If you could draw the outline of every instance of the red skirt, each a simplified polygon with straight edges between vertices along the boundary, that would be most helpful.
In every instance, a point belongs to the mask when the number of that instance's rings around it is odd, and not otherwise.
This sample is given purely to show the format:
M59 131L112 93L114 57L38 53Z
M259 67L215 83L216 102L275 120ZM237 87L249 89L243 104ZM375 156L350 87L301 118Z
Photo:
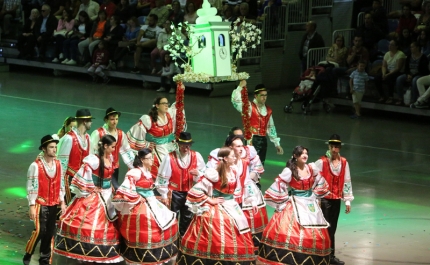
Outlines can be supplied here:
M217 264L244 264L248 265L255 264L255 260L254 247L251 234L250 232L240 234L238 229L235 225L234 220L218 205L210 207L210 210L205 212L200 216L195 215L181 242L179 255L176 264L182 265L195 264L195 263L208 265Z
M158 264L166 262L175 257L178 252L177 239L178 241L178 227L176 219L172 221L174 222L170 227L163 231L157 224L153 217L148 204L144 202L140 202L131 210L130 214L120 216L119 221L121 234L124 239L124 243L121 247L121 254L127 262L131 263Z
M106 206L101 197L96 191L85 197L79 198L75 198L61 217L61 221L58 234L55 239L55 247L54 252L61 255L71 258L85 261L107 263L118 262L123 260L119 253L120 245L120 234L115 220L109 220L106 213L107 211Z
M287 202L287 207L280 212L275 212L269 223L263 232L258 254L258 259L264 263L276 265L281 264L303 265L312 264L330 264L331 243L327 228L303 228L296 220L291 202Z
M252 209L250 210L243 210L244 213L248 221L249 226L251 230L252 236L253 241L256 253L257 254L263 232L268 223L268 219L266 207L262 207L258 209L258 213L257 214L253 214Z

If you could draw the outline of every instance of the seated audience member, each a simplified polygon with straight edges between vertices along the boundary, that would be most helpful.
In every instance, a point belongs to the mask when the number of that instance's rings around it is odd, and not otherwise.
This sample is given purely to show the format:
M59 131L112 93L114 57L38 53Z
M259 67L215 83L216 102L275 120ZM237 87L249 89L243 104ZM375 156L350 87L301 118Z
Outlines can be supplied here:
M58 17L61 17L66 5L66 0L45 0L44 3L45 4L49 5L51 9L51 15Z
M148 24L141 27L138 37L137 36L136 50L134 54L134 67L131 72L134 73L139 73L140 71L138 67L142 51L150 52L156 47L157 41L158 36L162 29L157 25L158 17L154 14L150 14L147 20Z
M38 18L40 15L39 10L35 9L34 8L31 12L29 19L26 20L22 31L23 33L22 34L18 36L17 44L17 48L20 53L19 52L18 58L29 58L33 56L34 50L34 46L36 42L36 39L34 34L36 22Z
M317 32L316 31L317 25L314 21L310 21L305 25L306 32L303 36L301 41L299 53L299 57L301 61L301 68L303 73L306 70L307 66L307 53L309 49L316 48L324 47L325 46L324 41L321 35Z
M200 9L202 7L203 1L204 0L186 0L185 8L187 5L187 4L191 2L194 3L194 6L196 10Z
M76 65L78 60L78 44L82 41L86 40L90 35L92 30L93 22L85 11L80 11L78 15L78 19L75 24L75 26L72 32L66 35L66 38L63 43L63 52L65 60L61 62L63 64L72 65Z
M44 1L42 0L21 0L20 2L22 6L22 8L24 12L24 17L26 18L30 17L32 9L36 9L40 11L41 7L42 6Z
M362 45L363 41L361 36L355 36L353 41L354 45L349 49L348 54L346 61L348 67L347 74L349 74L356 70L359 62L362 61L369 63L369 53L366 48Z
M372 15L368 13L365 16L364 20L364 24L360 26L357 30L357 35L362 36L363 40L363 45L368 51L370 55L370 58L373 62L373 60L376 56L377 51L376 46L379 41L384 38L384 34L379 28L375 26L373 22Z
M410 107L413 108L429 108L430 88L425 89L427 88L426 87L430 86L430 75L429 75L422 77L417 80L417 87L419 94L419 96L415 103L411 104Z
M188 22L190 24L195 24L196 22L197 16L198 18L197 11L193 2L188 2L186 7L185 10L186 12L184 16L184 22Z
M219 14L222 10L223 5L223 1L221 0L208 0L209 4L210 2L211 7L215 7L218 11Z
M6 36L10 34L10 24L12 19L15 18L17 9L21 5L20 1L16 0L4 0L3 3L0 13L0 19L3 23L3 30L2 34Z
M234 15L233 7L229 5L224 5L223 7L222 18L224 22L229 22L233 23L237 19Z
M173 95L176 91L176 84L173 79L175 75L181 73L179 67L175 65L175 64L172 60L172 59L168 53L166 53L163 58L162 69L157 73L162 76L161 77L161 87L156 91L158 92L162 92L166 91L166 87L168 87L167 82L168 81L169 81L170 87L169 93Z
M169 20L176 26L178 26L178 24L183 22L184 20L184 13L181 9L181 7L179 1L176 0L172 2L172 9L169 15Z
M67 3L66 4L65 9L70 11L73 19L74 18L77 17L80 8L81 2L80 0L69 0L65 2Z
M103 0L103 4L101 5L100 6L100 10L105 10L107 18L108 19L109 19L115 14L116 10L116 5L110 0Z
M49 5L43 5L41 11L42 16L40 16L36 22L34 34L36 38L36 43L39 49L39 57L40 61L44 61L45 54L47 45L53 40L53 33L56 28L58 23L56 17L50 14L50 9Z
M422 8L423 12L419 18L417 22L416 26L414 30L417 34L421 31L425 30L427 34L429 31L430 33L430 1L427 1L423 3Z
M98 14L100 7L98 3L94 1L90 0L82 0L82 4L80 6L78 14L79 14L80 11L85 11L93 22L95 20L98 18ZM79 19L77 18L79 17L75 17L75 20Z
M379 28L384 34L388 34L388 25L387 14L386 10L382 5L382 0L373 0L372 7L368 12L372 15L373 22L375 26Z
M335 43L332 45L328 51L327 55L326 60L329 61L337 63L340 67L344 67L346 64L347 48L345 47L344 40L344 36L339 34L340 35L337 35L335 39Z
M377 88L380 95L379 102L389 104L393 103L393 97L394 87L398 76L400 76L404 68L405 61L406 57L404 53L398 49L398 44L397 40L391 40L389 44L389 50L384 56L382 67L382 75L375 77L375 84ZM386 94L384 90L384 86L388 89Z
M129 0L121 0L117 7L116 11L116 15L119 17L121 25L122 24L126 24L129 19L134 16L136 11L134 6L132 6L129 4Z
M170 12L167 6L164 5L164 0L155 0L156 7L152 9L151 10L149 14L150 15L152 14L157 16L158 20L157 24L160 28L164 27L164 24L165 22L168 18ZM147 26L149 24L149 20L147 18L146 23Z
M137 18L135 17L131 17L127 22L127 28L122 40L122 41L119 42L118 46L115 51L113 59L113 64L112 68L115 69L118 65L118 68L123 68L123 63L121 59L129 52L134 50L136 45L137 37L139 33L140 29L140 26Z
M430 49L429 44L430 46L429 40L430 42L429 34L424 30L422 30L419 34L418 38L417 39L418 46L420 47L422 53L426 55L426 56L430 55Z
M106 73L102 72L106 69L109 61L109 51L106 49L104 40L101 40L98 44L97 50L96 48L92 57L92 65L87 69L88 74L92 76L93 80L93 82L97 82L98 77L101 77L103 79L103 83L106 84L111 80L104 74Z
M165 55L170 53L164 49L164 46L168 44L169 44L169 40L172 35L172 30L171 26L172 24L168 19L165 23L164 28L160 33L157 39L157 46L151 53L151 60L152 74L156 74L156 59L159 58L163 59Z
M404 73L397 78L396 83L396 91L398 98L395 105L402 105L403 103L404 88L406 84L410 84L411 88L411 101L414 102L418 96L417 81L420 77L430 74L428 66L429 62L428 57L421 53L420 48L416 42L412 42L410 45L411 55L406 58L405 68Z
M150 12L152 8L155 8L155 0L138 0L136 8L137 16L147 16Z
M67 36L73 30L75 22L72 16L71 17L71 12L72 11L64 9L62 17L58 22L57 28L54 32L55 46L56 46L55 53L55 57L52 61L52 62L57 63L64 58L64 54L62 53L63 49L63 43L66 38L66 34Z
M124 35L124 30L122 26L120 24L119 17L115 15L109 19L109 23L106 28L105 26L104 38L103 38L105 42L104 47L104 48L108 50L110 55L113 56L113 55L115 51L118 46L118 44L122 39Z
M256 16L255 16L249 12L249 4L246 2L242 2L239 6L239 14L238 19L239 17L241 21L243 21L247 22L252 23L256 22Z
M93 52L93 51L97 45L105 36L104 37L105 31L106 33L105 28L107 27L106 12L103 10L99 10L99 14L97 19L94 21L92 29L90 34L88 38L80 42L79 42L78 46L81 56L83 56L82 62L84 63L89 61L85 54L86 50L88 51L91 58L92 58Z
M411 44L413 40L411 34L411 33L408 28L404 28L401 33L398 37L399 49L403 51L406 55L409 55L410 53L410 44Z
M411 8L410 4L404 4L402 8L402 14L400 18L399 19L399 23L396 29L396 33L400 36L402 33L403 29L408 29L410 33L414 32L415 27L417 23L417 19L416 18L411 12Z

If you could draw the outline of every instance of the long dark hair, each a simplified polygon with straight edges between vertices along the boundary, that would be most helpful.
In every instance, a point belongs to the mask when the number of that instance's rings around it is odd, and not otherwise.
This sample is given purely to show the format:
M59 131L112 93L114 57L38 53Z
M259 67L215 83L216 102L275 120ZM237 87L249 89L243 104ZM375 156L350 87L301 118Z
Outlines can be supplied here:
M105 16L105 21L107 21L107 14L105 10L104 9L100 9L102 10L99 10L97 17L95 21L95 23L99 23L100 22L100 18L99 16L100 14L104 14Z
M151 118L152 122L157 122L158 118L158 113L157 106L155 105L160 104L160 102L163 98L167 98L165 97L158 97L154 100L152 108L150 109L148 114Z
M291 170L292 174L292 175L296 180L300 180L300 176L298 175L297 164L297 157L301 156L304 150L305 150L309 153L308 149L306 147L300 146L296 146L293 150L291 159L288 160L286 166Z
M72 17L72 13L70 9L64 9L64 10L67 14L67 20L65 21L69 22L73 19L75 18Z
M224 147L230 147L235 140L239 139L243 142L242 143L246 142L244 141L244 137L241 135L229 135L226 139L224 145Z
M99 170L98 174L99 178L99 186L102 186L102 180L104 177L104 167L105 165L103 155L104 157L105 150L104 146L105 144L109 146L116 142L116 139L111 135L104 135L100 140L98 143L98 147L99 165Z
M144 148L140 150L139 150L137 154L134 159L133 164L133 166L136 168L144 166L141 160L142 159L149 154L151 154L151 150L148 148Z
M83 17L85 19L84 23L86 26L91 23L90 17L89 17L88 13L84 11L80 11L78 16L78 24L81 24L80 18L79 17Z
M227 147L222 147L218 152L218 159L219 161L217 169L221 182L221 188L223 188L227 186L228 182L227 176L229 168L229 167L225 161L224 162L224 158L229 156L229 154L233 151L231 148Z

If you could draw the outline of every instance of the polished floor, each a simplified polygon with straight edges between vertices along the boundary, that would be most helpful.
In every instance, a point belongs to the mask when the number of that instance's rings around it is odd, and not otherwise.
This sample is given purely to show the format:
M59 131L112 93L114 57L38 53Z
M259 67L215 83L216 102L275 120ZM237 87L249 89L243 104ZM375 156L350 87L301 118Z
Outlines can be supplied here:
M341 154L349 160L355 199L352 203L352 212L346 215L342 210L338 226L336 255L350 265L430 264L430 133L429 118L364 110L364 117L359 120L350 120L350 109L337 107L330 115L317 106L312 116L301 115L298 104L292 114L284 114L283 108L291 98L291 91L269 91L268 103L273 109L274 119L285 155L277 156L274 147L270 145L263 181L263 189L267 188L284 166L294 146L303 145L310 149L310 161L316 161L326 150L326 140L333 133L340 134L344 143ZM165 94L170 102L174 102L174 95L158 93L154 89L142 88L141 82L114 79L109 85L93 84L87 75L55 77L46 72L34 73L30 67L22 71L0 73L0 167L1 188L0 186L0 265L20 264L26 242L34 226L29 220L25 188L27 168L38 153L39 140L43 135L55 133L66 116L73 116L78 108L88 107L95 118L92 130L102 125L105 109L111 106L122 112L119 127L127 131L150 107L154 98ZM192 148L202 153L203 157L207 157L209 151L221 145L230 127L241 125L240 115L231 105L229 97L209 98L207 92L196 89L188 89L185 96L185 107L188 125L188 131L192 133L195 143ZM54 264L80 264L76 261L68 261L54 256ZM35 256L31 264L38 264Z

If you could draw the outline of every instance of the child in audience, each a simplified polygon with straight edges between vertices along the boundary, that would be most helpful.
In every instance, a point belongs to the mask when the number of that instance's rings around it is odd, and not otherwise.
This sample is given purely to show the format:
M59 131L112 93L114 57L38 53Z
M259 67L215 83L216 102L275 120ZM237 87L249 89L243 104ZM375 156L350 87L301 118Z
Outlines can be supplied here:
M161 75L161 87L156 91L158 92L162 92L166 91L167 83L168 80L170 80L170 87L171 87L169 91L170 94L174 94L176 91L176 84L173 79L173 78L176 74L181 73L179 68L178 67L172 60L169 53L166 53L164 57L162 69L157 73Z
M302 80L299 85L299 92L302 93L303 93L309 90L312 86L315 80L316 76L316 71L313 67L310 71L309 75L305 76L305 79Z
M107 84L110 80L105 74L102 70L106 69L109 62L109 53L107 48L106 47L106 42L103 40L98 43L98 47L93 53L93 57L92 59L93 63L87 71L93 78L93 82L97 82L98 77L104 78L103 79L103 83Z
M366 63L365 61L360 61L357 67L357 68L358 69L351 73L350 78L350 91L352 95L353 103L355 111L355 112L351 117L351 118L356 119L361 117L361 112L360 114L361 106L361 102L369 79L368 75L365 71Z

